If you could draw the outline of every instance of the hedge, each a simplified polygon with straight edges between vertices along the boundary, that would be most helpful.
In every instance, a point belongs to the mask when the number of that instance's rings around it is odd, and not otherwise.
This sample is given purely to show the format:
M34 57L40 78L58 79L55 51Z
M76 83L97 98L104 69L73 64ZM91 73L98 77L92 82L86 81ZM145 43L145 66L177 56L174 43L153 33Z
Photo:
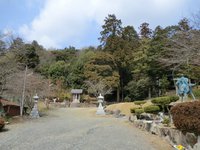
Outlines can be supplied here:
M137 109L135 109L135 114L139 115L143 113L144 113L144 109L140 108L142 109L139 108Z
M152 103L156 105L162 106L163 112L166 107L168 105L172 102L174 102L180 99L179 98L178 96L166 96L164 97L158 97L151 100Z
M176 128L182 131L191 132L195 133L196 134L200 135L200 101L196 101L192 102L186 102L178 104L173 107L172 106L171 112L174 124Z
M164 97L158 97L151 100L152 103L159 105L166 105L172 103L170 102L174 102L180 99L179 98L178 96L166 96Z
M159 112L160 111L160 107L155 105L152 105L144 107L144 112L149 113L153 113L154 114Z
M134 101L134 104L137 105L142 105L146 103L146 101Z
M179 96L168 96L170 100L170 102L175 102L179 100Z
M140 115L140 114L144 113L144 109L140 108L134 108L130 109L131 113L135 113L136 115Z

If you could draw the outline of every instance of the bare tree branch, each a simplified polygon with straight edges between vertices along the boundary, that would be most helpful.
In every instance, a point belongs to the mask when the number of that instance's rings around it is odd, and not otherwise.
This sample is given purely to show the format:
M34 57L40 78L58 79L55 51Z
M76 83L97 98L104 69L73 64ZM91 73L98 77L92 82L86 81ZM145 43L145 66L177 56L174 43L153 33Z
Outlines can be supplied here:
M100 80L101 81L91 81L87 80L89 81L85 81L86 85L88 88L88 92L95 95L96 97L100 95L98 94L102 94L104 96L108 94L111 94L112 92L112 88L107 86L104 82Z

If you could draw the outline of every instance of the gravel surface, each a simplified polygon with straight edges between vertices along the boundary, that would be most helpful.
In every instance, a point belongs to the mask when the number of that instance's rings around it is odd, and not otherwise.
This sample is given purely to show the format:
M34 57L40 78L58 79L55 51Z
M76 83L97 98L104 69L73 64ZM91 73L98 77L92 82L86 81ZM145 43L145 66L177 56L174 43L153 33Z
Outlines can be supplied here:
M95 109L87 108L60 108L49 113L47 117L42 117L38 119L16 124L6 126L7 130L8 131L0 132L0 150L169 150L172 148L163 141L158 138L157 136L151 135L132 126L124 119L119 119L107 116L95 116Z

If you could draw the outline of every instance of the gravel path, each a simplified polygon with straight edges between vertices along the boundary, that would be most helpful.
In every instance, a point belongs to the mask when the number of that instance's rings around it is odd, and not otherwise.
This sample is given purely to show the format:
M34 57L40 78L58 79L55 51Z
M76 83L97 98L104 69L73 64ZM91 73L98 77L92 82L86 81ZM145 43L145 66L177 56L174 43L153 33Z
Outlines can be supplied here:
M172 148L163 141L158 138L158 137L151 135L132 126L126 120L122 119L118 119L106 116L95 116L95 109L75 108L72 109L68 108L63 108L52 111L48 116L36 120L28 121L24 123L15 124L5 126L9 131L0 132L0 150L169 150Z

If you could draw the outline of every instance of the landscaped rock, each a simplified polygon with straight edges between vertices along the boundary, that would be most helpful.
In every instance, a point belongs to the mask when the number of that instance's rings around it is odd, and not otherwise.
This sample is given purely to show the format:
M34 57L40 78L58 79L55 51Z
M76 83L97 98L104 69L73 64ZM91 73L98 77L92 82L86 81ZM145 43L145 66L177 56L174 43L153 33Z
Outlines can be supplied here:
M137 119L136 115L132 115L130 116L129 117L129 121L132 122L136 121Z
M111 110L109 110L105 109L106 116L107 115L111 115L115 113Z
M151 129L153 122L151 121L143 121L144 123L144 129L149 132Z
M179 130L170 127L166 127L159 123L156 123L152 121L142 120L134 120L134 125L139 128L143 130L145 130L152 133L153 134L155 134L166 140L172 145L182 145L188 149L189 150L200 150L200 138L199 136L199 140L195 134L187 132L188 133L184 133ZM130 121L130 118L129 119Z
M146 120L153 120L153 118L151 114L147 113L143 113L138 116L140 116L139 119Z
M118 109L117 109L113 111L113 116L118 118L120 115L121 111Z
M125 117L127 115L123 114L119 114L119 117Z
M192 147L197 143L198 139L198 137L193 133L191 133L187 132L185 136L186 140L187 143Z
M194 145L193 150L200 150L200 136L198 136L198 140L196 144Z

